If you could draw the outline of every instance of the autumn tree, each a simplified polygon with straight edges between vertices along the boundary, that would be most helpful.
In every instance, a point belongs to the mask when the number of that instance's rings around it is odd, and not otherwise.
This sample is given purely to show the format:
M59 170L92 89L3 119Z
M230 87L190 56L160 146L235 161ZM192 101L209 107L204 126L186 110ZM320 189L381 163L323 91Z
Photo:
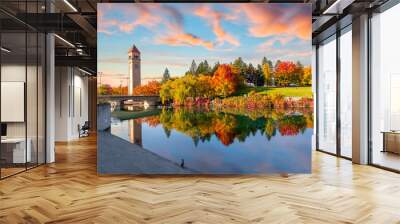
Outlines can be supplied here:
M174 80L170 80L165 83L161 86L160 92L160 96L163 104L171 100L177 105L183 105L186 99L190 98L203 97L212 97L212 91L210 83L211 83L211 77L203 75L196 76L189 74L182 77Z
M309 86L312 84L312 79L311 66L306 66L305 68L304 66L303 73L301 83L302 85Z
M277 60L274 67L275 69L276 70L281 62L280 60Z
M293 62L287 61L283 61L278 64L275 71L275 79L278 85L281 86L289 86L289 85L293 79L291 76L295 75L296 70L296 66Z
M268 63L264 63L262 66L262 70L265 82L266 86L267 85L271 84L272 73L270 67Z
M148 96L159 95L160 90L161 88L161 84L157 81L151 81L145 85L138 86L133 89L133 94L136 95L143 95Z
M101 84L98 88L98 94L101 95L112 95L113 90L111 86L108 84Z
M197 96L201 97L210 98L214 96L215 95L214 90L212 86L212 78L211 76L201 75L197 78L196 82L197 81L196 85L198 89L197 94Z
M240 81L239 76L234 73L233 73L231 68L228 64L223 64L219 66L212 79L212 85L217 96L226 97L232 94L236 91Z
M122 86L122 83L120 86L112 87L112 95L128 95L128 86Z
M167 81L161 85L161 87L159 93L162 103L162 104L166 104L168 101L173 99L173 94L174 84L175 80L169 80Z

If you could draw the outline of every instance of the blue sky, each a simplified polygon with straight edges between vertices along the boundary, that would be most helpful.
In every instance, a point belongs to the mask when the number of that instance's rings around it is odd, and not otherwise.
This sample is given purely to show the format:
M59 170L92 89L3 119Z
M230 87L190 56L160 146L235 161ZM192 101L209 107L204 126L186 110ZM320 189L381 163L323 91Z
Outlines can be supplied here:
M264 56L273 61L282 60L300 61L306 65L310 65L311 55L311 8L309 4L276 4L254 3L204 3L188 4L168 3L164 4L152 3L100 3L98 7L98 72L116 77L128 75L127 51L134 43L141 52L141 69L142 77L160 77L167 66L173 76L183 75L188 69L193 59L198 63L203 60L207 60L211 66L216 62L229 63L241 56L246 63L258 64Z

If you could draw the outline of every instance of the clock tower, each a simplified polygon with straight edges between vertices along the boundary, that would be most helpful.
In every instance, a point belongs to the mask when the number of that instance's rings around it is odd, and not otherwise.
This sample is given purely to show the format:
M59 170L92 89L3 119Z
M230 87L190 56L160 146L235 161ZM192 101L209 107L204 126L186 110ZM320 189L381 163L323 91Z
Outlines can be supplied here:
M140 60L141 62L140 56L140 52L134 44L129 50L128 53L129 74L128 93L129 95L133 95L133 90L136 86L140 86L141 84L141 75Z

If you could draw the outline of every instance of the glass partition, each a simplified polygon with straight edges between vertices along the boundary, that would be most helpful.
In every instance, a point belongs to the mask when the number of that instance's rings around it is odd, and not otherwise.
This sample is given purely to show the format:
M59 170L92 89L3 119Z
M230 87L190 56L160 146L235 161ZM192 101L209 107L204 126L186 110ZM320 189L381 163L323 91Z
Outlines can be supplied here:
M0 66L0 90L1 95L0 100L1 139L0 150L0 177L1 179L39 165L45 163L45 61L46 55L45 48L46 40L44 34L22 22L18 21L6 14L0 12L0 45L1 49ZM25 2L20 1L16 4L1 1L0 7L5 6L14 9L19 13L39 13L43 11L43 1Z
M1 124L2 128L1 145L1 156L2 166L1 175L4 177L26 170L26 162L30 162L31 152L26 150L26 127L25 99L26 95L26 80L27 70L26 63L27 55L26 40L26 32L16 32L14 33L2 33L1 38L2 53L1 62Z
M336 153L336 83L336 36L334 36L319 45L318 52L318 105L317 111L318 115L318 149L324 151L331 153Z
M340 38L340 145L340 151L341 155L348 158L352 158L352 38L351 25L342 31Z
M374 15L371 20L372 26L372 54L371 93L371 112L370 116L371 124L371 135L372 145L370 159L373 164L396 170L400 170L400 102L399 98L400 94L400 71L398 55L400 51L400 34L396 28L400 19L400 5L397 5L380 14Z

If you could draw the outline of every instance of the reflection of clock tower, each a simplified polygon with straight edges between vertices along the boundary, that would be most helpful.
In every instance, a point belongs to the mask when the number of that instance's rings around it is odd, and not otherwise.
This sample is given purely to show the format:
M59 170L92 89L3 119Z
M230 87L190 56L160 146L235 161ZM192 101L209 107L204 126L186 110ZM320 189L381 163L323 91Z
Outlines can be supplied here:
M141 84L141 79L140 60L140 52L134 44L133 47L129 49L128 54L129 58L128 62L129 66L129 76L128 93L129 95L133 95L133 89Z

